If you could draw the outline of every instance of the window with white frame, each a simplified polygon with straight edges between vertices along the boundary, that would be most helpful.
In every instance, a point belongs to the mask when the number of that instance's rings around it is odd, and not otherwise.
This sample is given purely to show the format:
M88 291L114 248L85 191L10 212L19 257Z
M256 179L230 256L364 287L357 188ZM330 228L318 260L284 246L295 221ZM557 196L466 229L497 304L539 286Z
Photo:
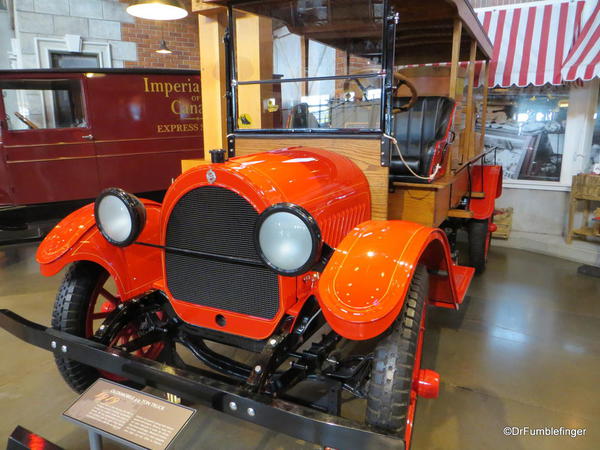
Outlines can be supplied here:
M486 125L485 144L486 149L492 150L497 163L502 165L505 181L524 180L534 182L560 182L565 154L565 134L569 101L569 87L545 85L547 86L521 88L517 87L490 89L488 96L488 105Z
M39 68L62 67L78 67L74 64L80 63L89 67L94 67L107 68L112 67L112 59L110 45L108 42L97 42L84 39L76 35L65 35L64 39L58 38L36 37L34 39ZM69 58L60 55L70 55L74 58ZM83 62L84 57L88 60Z
M569 191L573 175L591 170L591 158L598 158L600 127L597 121L599 88L598 79L583 83L577 82L559 86L548 85L537 87L532 86L490 89L489 94L485 146L493 151L487 157L488 161L495 156L495 161L504 167L504 186L508 188L519 188ZM477 131L481 130L481 110L477 118Z
M98 53L69 52L62 51L50 51L51 68L100 68L100 59Z

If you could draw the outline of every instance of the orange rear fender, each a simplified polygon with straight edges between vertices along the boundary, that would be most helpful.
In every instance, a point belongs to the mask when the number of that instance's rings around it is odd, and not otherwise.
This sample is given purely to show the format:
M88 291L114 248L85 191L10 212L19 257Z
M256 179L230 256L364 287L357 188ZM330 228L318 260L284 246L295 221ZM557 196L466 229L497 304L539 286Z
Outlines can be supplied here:
M489 219L493 215L495 208L495 200L501 196L502 192L502 166L474 166L469 169L471 172L472 190L485 193L483 198L474 198L470 199L469 208L473 213L473 219Z
M46 276L55 275L67 265L77 261L90 261L101 265L110 273L114 280L121 298L128 299L151 289L153 283L162 278L160 249L134 244L124 248L112 245L104 238L95 224L93 203L75 211L64 219L47 235L38 248L35 258L40 265L40 272ZM142 242L159 244L160 204L147 200L142 200L146 208L147 215L146 224L139 238Z
M451 307L457 307L461 300L453 275L454 265L451 258L447 238L441 230L405 221L367 221L359 225L348 234L336 249L320 278L317 290L317 296L327 321L336 332L346 338L356 340L369 339L379 335L389 328L400 312L414 272L419 263L427 264L428 270L447 275L430 277L430 302L446 303Z

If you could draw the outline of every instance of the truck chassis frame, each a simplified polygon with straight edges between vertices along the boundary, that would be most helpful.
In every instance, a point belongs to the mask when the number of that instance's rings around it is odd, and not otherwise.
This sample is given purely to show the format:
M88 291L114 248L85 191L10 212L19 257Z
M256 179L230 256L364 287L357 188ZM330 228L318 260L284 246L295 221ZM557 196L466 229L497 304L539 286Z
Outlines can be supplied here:
M340 448L404 448L404 441L401 435L374 430L363 424L340 416L342 391L346 390L356 397L365 397L362 389L370 371L371 355L355 355L345 361L338 361L330 355L342 338L331 330L301 352L300 347L326 323L316 301L309 299L292 328L291 317L284 318L281 328L291 331L280 331L265 341L253 368L212 351L204 343L202 330L192 330L171 314L164 294L156 291L124 304L109 315L98 333L89 340L34 323L6 309L0 310L0 326L20 339L38 347L128 380L174 394L187 400L202 403L216 410L288 435L327 447ZM137 316L158 310L165 312L168 319L151 325L142 336L120 347L104 345L102 333L110 334L111 330ZM304 380L312 380L325 383L325 394L314 402L289 395L285 392ZM159 362L136 356L130 352L161 341L167 343ZM188 365L179 356L173 348L176 342L185 346L201 361L215 372ZM289 358L290 366L287 370L276 371Z

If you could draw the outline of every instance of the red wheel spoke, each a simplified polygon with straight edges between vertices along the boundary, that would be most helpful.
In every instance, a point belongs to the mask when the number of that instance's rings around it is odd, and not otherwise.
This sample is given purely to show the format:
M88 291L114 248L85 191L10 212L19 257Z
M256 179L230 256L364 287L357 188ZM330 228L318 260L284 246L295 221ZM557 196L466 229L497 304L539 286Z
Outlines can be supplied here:
M117 306L120 302L120 298L110 293L106 288L102 287L99 292L100 295L109 301L114 305Z

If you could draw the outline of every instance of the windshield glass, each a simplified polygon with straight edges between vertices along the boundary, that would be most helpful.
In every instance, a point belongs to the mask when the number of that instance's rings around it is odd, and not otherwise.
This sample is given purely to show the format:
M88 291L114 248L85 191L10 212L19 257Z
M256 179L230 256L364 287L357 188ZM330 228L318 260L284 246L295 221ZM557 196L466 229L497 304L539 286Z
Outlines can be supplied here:
M236 4L235 14L236 92L236 129L241 130L261 130L265 129L327 131L337 130L356 131L379 131L381 126L382 52L383 0L367 2L363 0L318 0L264 1Z

